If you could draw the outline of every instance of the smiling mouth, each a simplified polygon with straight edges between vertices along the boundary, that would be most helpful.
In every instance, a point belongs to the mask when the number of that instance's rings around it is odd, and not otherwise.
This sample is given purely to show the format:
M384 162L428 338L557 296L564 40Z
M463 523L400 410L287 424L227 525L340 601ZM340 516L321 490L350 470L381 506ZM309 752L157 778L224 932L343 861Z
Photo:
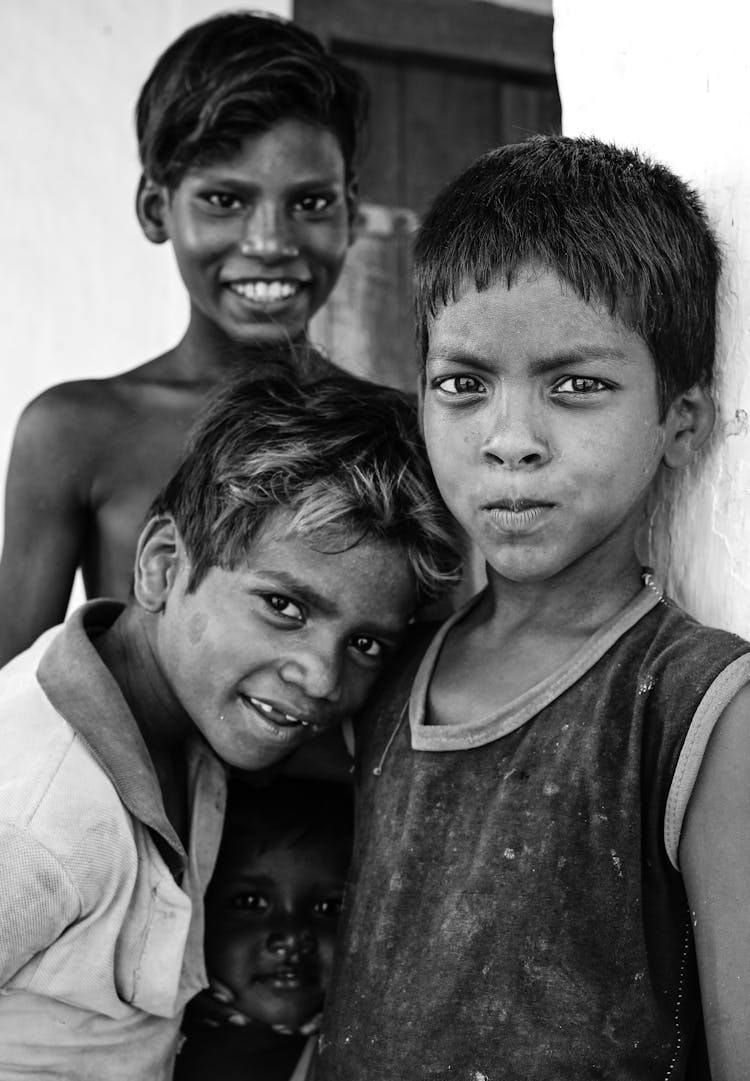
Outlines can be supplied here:
M229 282L228 287L233 293L253 303L262 305L276 303L291 299L301 292L305 283L298 280L288 279L250 279L246 280Z
M317 730L320 726L312 718L286 712L275 705L267 701L254 696L240 695L241 699L248 704L264 719L282 728L295 728Z

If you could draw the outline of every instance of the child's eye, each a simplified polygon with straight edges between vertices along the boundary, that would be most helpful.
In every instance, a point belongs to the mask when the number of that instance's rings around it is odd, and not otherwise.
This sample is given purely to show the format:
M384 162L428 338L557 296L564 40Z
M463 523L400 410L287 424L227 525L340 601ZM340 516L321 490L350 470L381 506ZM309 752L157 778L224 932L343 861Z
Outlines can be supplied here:
M384 648L382 643L371 637L363 635L358 635L351 639L352 648L359 653L364 656L375 659L382 656Z
M258 913L264 912L270 907L270 903L267 897L259 893L241 893L233 896L230 901L230 908L237 910Z
M323 212L331 206L335 199L334 194L324 193L317 193L303 196L296 199L294 205L294 209L310 214L318 214Z
M343 901L342 897L333 897L324 899L316 903L313 909L314 914L325 918L337 920L341 913Z
M486 387L479 379L471 375L460 375L437 379L434 384L438 389L448 395L454 396L467 395L478 395L486 393Z
M241 200L235 195L229 192L216 191L210 193L205 196L206 201L213 207L223 211L227 211L239 209L242 205Z
M268 607L276 614L293 621L301 623L304 621L304 614L300 606L290 599L282 595L272 594L266 594L263 598Z
M586 395L609 389L609 386L601 380L593 377L572 376L566 378L555 385L554 390L556 394Z

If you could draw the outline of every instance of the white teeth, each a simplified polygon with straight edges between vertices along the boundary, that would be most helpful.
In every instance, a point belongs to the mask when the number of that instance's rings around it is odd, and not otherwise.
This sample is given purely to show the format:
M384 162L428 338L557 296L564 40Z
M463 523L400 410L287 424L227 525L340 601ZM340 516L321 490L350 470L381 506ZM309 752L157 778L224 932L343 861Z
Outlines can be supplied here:
M268 704L258 699L250 697L250 700L253 705L260 709L265 713L268 714L272 713L272 707Z
M291 714L283 714L273 706L263 700L250 696L248 699L251 704L267 715L283 716L285 721L291 724L297 724L303 727L310 727L313 722L303 719Z
M230 282L230 288L239 295L254 302L265 303L287 299L296 294L300 288L299 283L285 280L255 280L255 281Z

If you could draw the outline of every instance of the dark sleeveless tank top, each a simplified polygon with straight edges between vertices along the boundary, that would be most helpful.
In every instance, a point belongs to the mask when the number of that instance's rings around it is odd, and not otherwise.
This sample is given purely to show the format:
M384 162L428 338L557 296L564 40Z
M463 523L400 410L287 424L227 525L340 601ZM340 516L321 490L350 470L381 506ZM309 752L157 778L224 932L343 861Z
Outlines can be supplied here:
M750 676L750 644L729 634L698 625L672 603L644 593L576 656L569 665L489 721L473 726L424 724L424 695L441 640L428 647L424 633L357 729L359 790L355 850L338 954L320 1045L316 1081L672 1081L708 1077L702 1068L688 1073L688 1060L701 1028L692 925L677 861L680 823L688 798L674 776L693 778L715 719ZM685 741L697 712L702 736Z

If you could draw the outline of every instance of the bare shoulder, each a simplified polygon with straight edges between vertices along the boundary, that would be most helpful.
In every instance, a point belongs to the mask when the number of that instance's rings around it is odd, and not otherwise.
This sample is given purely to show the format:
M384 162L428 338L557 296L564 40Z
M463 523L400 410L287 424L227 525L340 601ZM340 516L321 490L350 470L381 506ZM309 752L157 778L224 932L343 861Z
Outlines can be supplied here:
M750 785L750 687L744 686L725 708L710 737L688 808L679 849L680 863L693 922L702 999L712 1076L723 1081L744 1081L750 1074L750 1030L746 1024L750 1011L750 926L747 901L750 891Z
M118 377L107 379L89 379L61 383L45 390L31 401L21 413L18 433L48 439L63 435L69 436L77 433L85 437L98 428L105 428L117 412L121 394L118 389Z
M703 800L711 802L743 798L750 799L750 791L746 783L750 761L750 684L745 684L738 691L724 709L715 726L709 740L699 774L696 789L701 785ZM722 783L713 785L714 776L720 782L735 778L743 782L736 791Z
M750 786L747 781L750 774L750 684L741 687L724 709L717 721L709 738L687 809L680 847L680 864L682 868L701 866L707 858L719 858L726 853L726 840L738 829L745 835L746 815L750 816ZM712 835L720 842L718 849L707 844ZM747 840L750 855L750 834Z
M160 385L160 357L123 373L104 378L89 378L61 383L44 390L26 406L21 415L15 441L22 444L33 443L49 449L56 444L65 456L99 455L103 440L109 442L112 432L141 409L146 411L150 391Z

